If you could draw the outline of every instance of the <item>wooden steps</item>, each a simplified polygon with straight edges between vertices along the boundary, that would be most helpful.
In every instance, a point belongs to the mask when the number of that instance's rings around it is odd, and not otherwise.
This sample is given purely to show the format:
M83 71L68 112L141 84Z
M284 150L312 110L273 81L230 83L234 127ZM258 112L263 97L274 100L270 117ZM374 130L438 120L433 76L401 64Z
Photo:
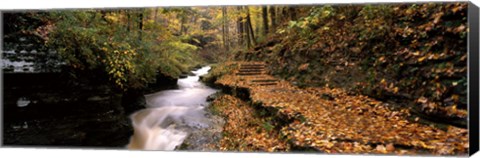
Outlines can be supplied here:
M263 64L242 64L241 63L240 68L235 74L241 76L248 76L261 75L266 74L265 71L265 65Z
M262 69L241 69L237 72L261 72L265 70Z
M240 64L240 68L236 71L235 75L242 76L248 76L249 78L247 82L249 86L268 86L277 85L278 83L276 79L269 78L265 78L265 75L267 75L266 70L265 71L266 65L263 63L243 63L245 64Z
M263 72L239 72L235 74L241 76L256 75L261 75L266 73Z
M278 80L272 79L261 79L255 80L256 79L250 81L253 82L275 82Z

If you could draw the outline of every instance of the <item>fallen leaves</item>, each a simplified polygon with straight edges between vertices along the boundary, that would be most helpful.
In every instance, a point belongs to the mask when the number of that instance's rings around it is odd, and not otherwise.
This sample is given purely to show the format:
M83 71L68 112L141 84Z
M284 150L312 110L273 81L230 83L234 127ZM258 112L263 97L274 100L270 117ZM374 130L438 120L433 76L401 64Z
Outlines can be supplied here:
M382 153L413 154L419 151L428 151L433 154L465 154L468 150L468 133L459 128L449 127L449 131L443 131L430 126L408 121L406 117L410 116L409 109L393 110L385 106L383 102L361 95L350 95L342 89L330 88L314 88L300 89L284 81L279 80L275 85L261 86L249 83L254 79L263 78L275 78L266 74L247 76L230 74L222 76L217 83L227 87L247 89L252 103L258 104L264 108L273 108L278 110L278 114L273 115L281 119L293 121L280 129L279 134L284 136L287 141L300 148L310 148L329 153ZM259 149L266 151L271 147L272 140L246 136L239 140L250 145L247 149L253 149L252 142ZM252 108L250 112L230 112L228 118L238 119L248 117L248 113L254 113ZM249 128L239 124L243 121L239 120L238 126L230 125L232 129L225 131L241 131ZM434 110L435 106L425 97L419 97L416 102L423 104L431 105ZM387 85L386 79L380 82ZM245 109L250 106L240 106ZM402 146L401 149L395 146ZM389 86L394 89L394 86Z
M219 149L223 151L266 151L270 152L277 151L285 151L290 149L290 146L285 142L279 139L278 133L267 128L265 118L260 118L255 116L255 110L239 99L229 95L223 95L213 101L212 106L218 109L221 115L226 118L226 123L224 127L224 137L220 140Z
M307 70L307 69L309 65L309 63L304 63L306 64L303 64L298 67L298 71L303 71Z

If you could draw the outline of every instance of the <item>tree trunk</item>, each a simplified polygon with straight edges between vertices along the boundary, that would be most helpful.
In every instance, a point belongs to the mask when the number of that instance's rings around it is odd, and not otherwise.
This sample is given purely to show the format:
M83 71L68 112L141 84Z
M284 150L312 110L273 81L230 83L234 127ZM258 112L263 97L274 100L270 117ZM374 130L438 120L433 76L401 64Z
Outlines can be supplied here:
M243 41L247 48L250 48L250 36L248 24L248 14L243 21L242 19L243 31ZM245 8L243 6L242 8L242 12L245 12ZM248 9L247 5L246 8Z
M127 10L125 10L125 12L127 16L127 32L130 32L131 28L131 16L129 11Z
M227 49L226 50L228 51L230 47L229 31L229 20L228 18L227 7L225 7L225 36L227 45L226 46Z
M107 12L105 11L100 11L102 20L106 21L107 22L108 22L106 18L106 16Z
M246 22L248 30L247 29L247 34L249 34L249 38L251 38L251 42L255 45L256 43L255 38L256 40L254 33L251 21L250 14L248 7L247 8L247 15L246 20L247 20ZM249 47L247 48L250 48L250 43L249 41Z
M246 41L244 41L248 49L249 48L251 47L250 39L250 35L249 31L248 22L243 22L244 27L243 25L244 31L243 30L244 34L244 40Z
M244 26L243 17L241 16L239 16L237 20L237 27L238 39L238 43L239 45L243 45L244 43ZM238 12L242 12L242 6L238 6L240 7L237 7Z
M140 10L140 12L138 16L138 24L139 34L139 38L140 42L142 40L143 24L143 10Z
M276 25L276 10L275 6L269 6L270 17L271 23L271 29L269 29L273 32L275 31Z
M225 24L226 20L225 15L226 17L225 12L226 9L224 5L222 8L222 40L224 49L227 50L226 37L226 26Z
M158 23L157 16L158 12L158 8L155 8L154 17L154 22L157 23Z
M180 27L179 34L182 35L183 35L184 27L184 23L185 21L183 17L182 17L180 21L181 23L180 22Z
M288 17L289 17L288 14L289 16L288 11L288 6L283 6L281 10L281 16L279 17L283 17L282 22L284 22L289 20Z
M268 17L267 6L263 6L262 9L262 14L264 29L264 36L266 36L269 31L268 22L269 24L268 19Z
M289 6L288 8L289 12L288 10L290 19L292 21L296 20L296 8L293 6Z

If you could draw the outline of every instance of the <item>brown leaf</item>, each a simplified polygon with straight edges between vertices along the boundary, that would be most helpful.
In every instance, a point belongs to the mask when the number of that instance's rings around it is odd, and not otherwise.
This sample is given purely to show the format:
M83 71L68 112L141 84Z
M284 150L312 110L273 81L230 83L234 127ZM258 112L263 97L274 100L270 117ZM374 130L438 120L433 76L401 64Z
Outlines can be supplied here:
M440 19L443 15L444 14L440 12L440 13L435 14L435 18L433 22L435 24L437 24L440 20Z
M455 32L458 32L456 33L464 31L466 28L466 26L462 24L463 25L458 26L460 27L455 28Z
M300 65L298 68L299 71L303 71L307 70L307 69L309 65L309 63L305 63L305 64Z
M428 99L424 97L421 97L417 99L417 102L420 103L424 104L427 103Z
M395 148L393 144L394 143L390 143L386 146L386 150L389 152L391 152L395 150Z
M385 146L381 145L377 145L376 148L377 151L382 153L386 153L386 149Z

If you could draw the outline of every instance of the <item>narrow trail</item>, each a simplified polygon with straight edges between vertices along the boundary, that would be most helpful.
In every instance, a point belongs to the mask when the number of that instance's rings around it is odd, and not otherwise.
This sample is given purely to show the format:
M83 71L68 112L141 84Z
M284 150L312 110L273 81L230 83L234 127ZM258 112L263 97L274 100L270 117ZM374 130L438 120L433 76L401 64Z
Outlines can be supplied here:
M385 103L362 95L352 95L341 89L329 88L311 88L301 89L287 82L276 78L268 74L265 69L265 62L233 62L228 64L237 65L235 69L217 80L216 84L236 90L242 89L247 91L247 96L253 105L258 105L263 108L271 109L279 119L288 120L286 125L282 125L280 132L288 142L297 148L314 150L329 153L363 153L404 154L438 154L442 155L461 154L466 154L469 148L468 139L468 131L465 129L449 126L447 131L406 119L410 114L407 108L399 111L388 108Z

